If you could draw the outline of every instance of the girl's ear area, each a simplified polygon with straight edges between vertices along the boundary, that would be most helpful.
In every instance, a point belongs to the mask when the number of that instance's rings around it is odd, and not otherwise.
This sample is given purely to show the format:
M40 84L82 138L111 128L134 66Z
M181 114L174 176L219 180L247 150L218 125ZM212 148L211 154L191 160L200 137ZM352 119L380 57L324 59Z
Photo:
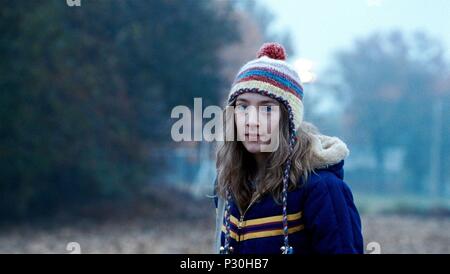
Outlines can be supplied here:
M303 129L302 130L308 133L315 134L320 134L320 132L318 128L313 124L309 122L305 121L302 121L301 125L299 126Z

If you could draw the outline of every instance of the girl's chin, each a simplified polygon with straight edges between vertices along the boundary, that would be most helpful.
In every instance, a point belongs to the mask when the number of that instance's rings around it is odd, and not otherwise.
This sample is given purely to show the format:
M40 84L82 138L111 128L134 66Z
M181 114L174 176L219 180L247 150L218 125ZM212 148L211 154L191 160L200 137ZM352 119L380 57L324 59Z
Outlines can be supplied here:
M261 148L262 144L258 142L244 142L244 146L249 153L259 153L261 152Z

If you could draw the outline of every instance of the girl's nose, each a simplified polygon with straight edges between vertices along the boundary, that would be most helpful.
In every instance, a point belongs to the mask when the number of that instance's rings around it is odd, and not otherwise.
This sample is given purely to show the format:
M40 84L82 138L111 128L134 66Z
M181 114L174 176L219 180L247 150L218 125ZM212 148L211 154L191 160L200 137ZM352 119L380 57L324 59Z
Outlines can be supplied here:
M255 107L249 107L246 118L246 126L250 128L250 129L254 128L258 128L259 126L258 115L257 111Z

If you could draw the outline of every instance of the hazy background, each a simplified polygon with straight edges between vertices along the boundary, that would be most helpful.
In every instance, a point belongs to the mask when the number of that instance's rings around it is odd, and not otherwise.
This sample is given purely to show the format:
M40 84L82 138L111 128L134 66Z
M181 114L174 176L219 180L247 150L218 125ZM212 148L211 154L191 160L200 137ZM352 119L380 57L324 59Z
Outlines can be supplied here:
M215 174L215 142L174 142L169 132L176 119L170 119L171 110L178 105L193 106L195 96L203 98L203 107L223 104L235 74L244 63L252 59L263 42L278 41L286 47L289 61L297 68L305 85L305 119L316 124L324 134L340 137L349 146L350 154L345 163L345 180L353 190L357 206L362 216L365 244L380 243L381 253L450 253L450 67L449 2L442 0L428 1L376 0L322 1L266 0L125 0L81 0L81 6L69 7L65 0L41 1L0 1L0 253L68 253L80 247L83 253L212 253L215 209L210 195Z

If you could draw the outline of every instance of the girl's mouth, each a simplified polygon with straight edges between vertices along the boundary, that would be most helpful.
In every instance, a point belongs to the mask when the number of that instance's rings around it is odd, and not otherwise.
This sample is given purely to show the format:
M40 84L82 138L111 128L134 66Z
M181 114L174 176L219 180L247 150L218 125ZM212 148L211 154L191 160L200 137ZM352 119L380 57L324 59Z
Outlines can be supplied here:
M246 133L245 136L245 140L248 142L262 142L261 137L259 134L250 134Z

